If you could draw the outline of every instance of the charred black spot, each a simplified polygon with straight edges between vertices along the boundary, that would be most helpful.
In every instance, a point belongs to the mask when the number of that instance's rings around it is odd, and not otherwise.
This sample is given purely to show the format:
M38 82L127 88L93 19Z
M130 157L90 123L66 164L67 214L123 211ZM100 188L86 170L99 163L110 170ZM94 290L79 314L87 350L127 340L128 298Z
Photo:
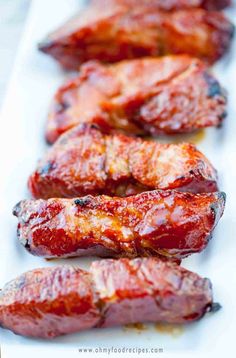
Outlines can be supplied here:
M75 132L79 131L79 133L83 133L90 130L90 129L94 129L99 130L101 129L98 124L94 123L88 123L84 122L86 123L82 123L75 127L74 130Z
M185 178L185 176L183 175L179 176L176 178L179 180L184 180Z
M223 111L220 116L221 120L222 119L226 118L228 113L226 112L228 111Z
M90 127L93 129L99 129L99 126L96 124L92 123Z
M206 72L205 74L204 72L204 77L208 85L208 96L210 97L214 97L218 95L220 96L223 95L223 91L218 81L211 76L211 75Z
M54 108L57 113L63 112L63 111L67 110L70 106L71 105L66 102L59 102L61 103L56 103Z
M38 173L41 175L45 175L49 174L51 170L56 168L56 167L55 163L51 162L47 162L49 163L46 163L43 167L38 170Z
M222 308L221 304L217 303L218 302L213 302L211 306L209 308L209 312L210 312L214 313L218 311Z
M26 239L24 246L29 252L30 250L30 245L28 239Z
M74 202L77 206L79 206L83 207L90 203L92 201L88 198L78 198L80 199L75 199Z
M20 235L20 222L17 227L17 236L19 239Z
M21 201L17 203L14 207L12 212L14 216L18 217L19 214L21 209Z
M217 217L218 209L218 205L214 203L215 204L211 204L210 208L215 218Z

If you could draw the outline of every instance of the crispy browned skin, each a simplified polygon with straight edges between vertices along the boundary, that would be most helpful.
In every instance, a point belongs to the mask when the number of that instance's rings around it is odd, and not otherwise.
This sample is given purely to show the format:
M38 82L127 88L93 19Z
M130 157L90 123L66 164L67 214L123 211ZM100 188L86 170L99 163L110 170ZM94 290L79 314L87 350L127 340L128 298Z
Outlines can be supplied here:
M61 136L55 144L51 147L46 155L39 163L37 168L30 177L28 183L29 188L34 198L67 197L74 197L89 194L95 195L100 194L123 196L127 196L147 190L158 189L177 189L181 191L198 192L212 192L218 190L216 171L207 159L194 145L189 143L173 144L163 144L134 137L130 137L120 134L105 134L94 127L87 124L74 128Z
M155 6L135 6L110 4L111 6L90 5L46 38L39 46L40 50L54 57L65 69L77 69L80 64L88 60L95 59L106 62L116 62L121 60L147 56L160 56L168 54L181 54L186 53L195 56L212 63L221 57L227 50L230 44L233 33L233 26L221 12L210 12L203 9L192 9L178 10L170 12L161 10Z
M98 5L107 6L113 4L119 4L133 6L142 6L140 5L154 7L158 9L168 11L184 9L203 8L209 10L221 10L226 7L231 5L231 0L91 0L90 3Z
M203 62L185 55L169 56L161 58L148 58L126 61L108 66L103 65L97 62L90 62L82 66L78 76L68 81L57 91L50 109L46 132L46 139L52 144L63 132L80 123L93 123L99 125L103 129L110 131L114 129L134 134L171 134L191 132L201 128L220 125L225 115L226 100L225 93L217 80L211 75Z
M216 307L212 300L211 281L170 262L166 262L153 258L143 258L131 260L126 259L114 260L103 260L99 262L93 262L89 272L70 266L63 266L32 270L20 276L6 285L0 293L0 325L18 334L32 337L51 338L61 335L80 331L95 327L107 327L139 322L154 322L187 323L199 319L208 311Z
M93 255L104 257L127 257L160 255L180 259L194 253L199 252L205 248L213 230L223 213L225 202L225 195L221 193L195 194L172 191L152 191L125 198L111 198L107 196L87 196L75 199L24 200L17 204L13 212L18 218L18 237L22 245L32 254L49 258L58 257L84 256Z

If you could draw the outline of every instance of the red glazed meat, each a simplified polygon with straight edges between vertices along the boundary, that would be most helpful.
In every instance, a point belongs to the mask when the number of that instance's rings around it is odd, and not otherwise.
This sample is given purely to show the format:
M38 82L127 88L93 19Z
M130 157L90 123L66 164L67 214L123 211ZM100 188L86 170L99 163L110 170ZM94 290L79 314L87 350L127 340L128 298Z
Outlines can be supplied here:
M215 62L228 50L233 33L233 26L222 13L197 8L172 11L164 11L155 6L130 6L126 4L111 4L111 6L103 6L97 5L89 6L52 33L39 45L39 49L55 58L65 69L77 69L80 64L91 59L95 59L105 62L116 62L121 60L147 56L161 56L169 54L188 54L205 60L209 63Z
M200 2L201 2L203 7L209 10L221 10L225 8L226 7L230 6L232 3L232 1L230 0L200 0Z
M197 59L186 56L168 56L161 58L148 58L126 61L108 66L103 65L97 62L91 62L82 66L78 76L66 82L56 93L50 108L46 130L46 138L49 143L53 143L61 134L76 125L83 123L92 123L107 131L117 130L133 134L171 134L191 132L203 128L213 126L219 126L226 114L226 96L218 81L211 75L203 62Z
M126 259L114 260L106 260L92 263L89 273L71 266L61 266L34 270L26 273L6 285L0 293L0 325L18 334L31 337L50 338L61 335L80 331L95 327L105 327L140 322L154 322L187 323L199 319L208 311L212 310L216 306L212 300L212 291L210 281L171 262L166 262L153 258L144 258L131 260Z
M164 144L118 134L108 135L103 133L93 126L89 125L83 125L74 128L61 136L55 144L51 147L46 155L40 162L36 170L30 177L28 182L29 188L34 198L67 197L74 197L89 194L95 195L100 194L123 196L129 196L146 190L159 189L177 189L181 191L198 192L210 192L217 191L217 173L205 156L193 145L188 143L174 144Z
M194 194L171 191L152 191L125 198L102 196L87 196L74 199L22 200L14 209L13 214L18 217L18 238L22 245L32 254L49 258L94 255L102 257L128 257L161 255L179 260L193 253L199 252L205 248L213 230L223 213L225 202L225 193Z
M107 6L113 4L117 4L133 6L148 6L162 10L168 11L184 9L203 8L209 10L221 10L226 7L231 5L231 0L91 0L90 3L97 5Z

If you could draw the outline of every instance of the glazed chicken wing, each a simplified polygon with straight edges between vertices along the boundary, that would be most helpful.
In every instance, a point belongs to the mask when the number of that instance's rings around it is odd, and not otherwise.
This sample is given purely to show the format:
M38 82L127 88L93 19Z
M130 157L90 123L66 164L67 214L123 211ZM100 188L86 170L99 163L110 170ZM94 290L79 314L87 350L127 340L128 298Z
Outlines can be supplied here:
M198 192L210 192L217 191L217 175L215 169L203 154L197 150L195 146L189 143L173 144L163 144L134 137L130 137L120 134L104 134L95 127L90 125L83 125L74 128L63 135L59 139L49 150L45 157L40 161L38 167L30 177L28 182L29 188L34 198L67 197L74 197L89 194L102 194L122 196L127 196L147 190L158 189L177 189L181 191Z
M13 212L18 218L18 237L22 245L32 254L49 258L80 256L121 257L150 256L160 255L176 259L181 259L193 253L202 251L206 246L213 230L223 213L225 202L225 193L190 194L173 191L152 191L125 198L102 196L88 196L72 199L24 200L17 204Z
M108 327L140 322L154 322L187 323L198 319L217 305L213 303L211 283L208 279L199 276L171 262L166 262L153 258L145 258L130 260L126 259L114 260L105 260L98 262L93 262L88 272L73 266L63 266L32 270L20 276L6 285L0 292L0 326L21 335L32 337L49 338L97 327Z
M66 69L77 69L80 64L88 60L95 59L105 62L116 62L121 60L147 56L161 56L169 54L187 54L198 57L210 63L215 62L226 52L230 44L233 33L233 26L221 12L210 12L200 8L188 10L164 11L155 6L130 6L126 4L112 4L108 6L102 6L98 5L89 6L48 36L39 46L40 50L54 57Z
M46 138L51 144L64 132L76 125L83 123L93 123L98 125L106 131L119 130L134 134L172 134L189 132L211 126L219 126L225 115L226 99L225 94L217 80L211 75L202 61L188 56L168 56L161 58L148 58L126 61L108 66L103 65L97 62L90 62L82 66L78 76L66 82L56 93L49 114L46 131Z

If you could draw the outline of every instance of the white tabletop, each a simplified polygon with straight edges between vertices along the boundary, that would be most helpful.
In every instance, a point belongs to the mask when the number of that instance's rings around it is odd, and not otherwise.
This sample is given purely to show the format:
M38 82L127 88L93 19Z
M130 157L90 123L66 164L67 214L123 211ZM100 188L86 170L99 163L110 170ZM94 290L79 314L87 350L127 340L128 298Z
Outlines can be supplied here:
M1 106L4 96L6 89L7 84L12 68L17 51L22 32L31 0L0 0L0 66L0 106Z

